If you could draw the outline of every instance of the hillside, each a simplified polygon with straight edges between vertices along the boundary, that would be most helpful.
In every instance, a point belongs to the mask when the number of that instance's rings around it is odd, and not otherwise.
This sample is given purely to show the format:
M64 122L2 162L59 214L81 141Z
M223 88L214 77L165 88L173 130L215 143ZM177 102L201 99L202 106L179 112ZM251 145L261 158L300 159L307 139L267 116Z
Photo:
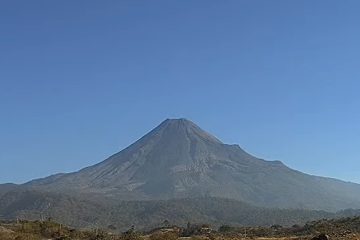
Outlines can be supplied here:
M6 184L0 184L0 197L6 193L10 191L12 191L19 188L19 186L15 184L11 184L10 183Z
M110 225L114 226L119 230L127 230L130 226L135 225L137 229L150 229L158 226L165 220L180 226L185 226L188 222L197 223L208 223L214 226L219 226L223 224L255 226L270 226L274 224L280 224L285 226L289 226L298 223L304 223L311 220L336 217L336 214L321 211L269 209L251 206L252 205L234 200L215 198L194 198L170 200L136 201L115 201L108 199L93 199L85 197L75 197L62 194L47 193L32 191L16 191L14 192L9 192L0 198L0 215L4 219L17 219L15 218L34 220L51 218L62 223L75 227L85 227L92 228L97 227L106 228Z

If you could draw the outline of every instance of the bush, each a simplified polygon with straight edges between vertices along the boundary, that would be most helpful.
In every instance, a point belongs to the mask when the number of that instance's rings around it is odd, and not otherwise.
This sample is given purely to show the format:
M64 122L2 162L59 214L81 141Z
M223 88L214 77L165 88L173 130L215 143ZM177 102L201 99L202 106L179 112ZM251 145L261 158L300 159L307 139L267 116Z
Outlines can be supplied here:
M42 238L40 236L29 233L20 233L18 234L17 234L14 240L41 240Z
M3 240L14 240L15 237L13 233L1 232L0 233L0 239Z
M171 232L167 232L165 233L155 233L150 236L150 240L174 240L178 239L178 235L175 233Z
M140 234L139 234L135 232L129 231L131 232L124 233L121 237L120 239L123 240L139 240L141 239Z
M223 225L219 227L219 232L224 233L231 232L235 230L234 228L228 225Z

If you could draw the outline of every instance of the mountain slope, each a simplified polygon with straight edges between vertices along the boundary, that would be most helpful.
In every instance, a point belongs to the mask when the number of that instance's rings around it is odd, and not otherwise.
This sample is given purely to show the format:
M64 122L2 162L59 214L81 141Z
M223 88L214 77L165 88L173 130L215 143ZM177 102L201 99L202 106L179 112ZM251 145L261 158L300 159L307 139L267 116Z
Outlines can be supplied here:
M0 197L10 191L12 191L17 189L21 186L15 184L9 183L5 183L7 184L0 184Z
M331 211L348 208L360 208L360 185L327 178L312 176L291 169L278 161L266 161L250 155L243 150L237 145L227 145L201 129L193 123L185 119L168 119L142 138L122 151L95 165L70 174L61 174L30 182L25 185L39 189L59 192L64 191L68 192L101 194L118 199L129 200L164 199L208 196L221 197L239 200L266 207L297 208L327 210Z

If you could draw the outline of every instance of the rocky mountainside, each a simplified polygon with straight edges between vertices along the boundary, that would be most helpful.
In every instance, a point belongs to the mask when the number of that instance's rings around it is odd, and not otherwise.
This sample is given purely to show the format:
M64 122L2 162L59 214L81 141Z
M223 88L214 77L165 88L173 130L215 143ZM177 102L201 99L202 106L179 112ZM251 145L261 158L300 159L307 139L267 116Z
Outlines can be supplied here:
M125 200L152 200L182 198L195 198L207 196L235 199L263 207L294 208L324 210L332 211L348 208L360 208L360 185L333 179L308 175L289 168L279 161L266 161L252 156L236 145L225 144L190 121L185 119L170 119L163 121L160 125L130 146L100 163L86 168L74 173L54 175L46 178L32 181L23 186L44 191L99 195L109 198Z

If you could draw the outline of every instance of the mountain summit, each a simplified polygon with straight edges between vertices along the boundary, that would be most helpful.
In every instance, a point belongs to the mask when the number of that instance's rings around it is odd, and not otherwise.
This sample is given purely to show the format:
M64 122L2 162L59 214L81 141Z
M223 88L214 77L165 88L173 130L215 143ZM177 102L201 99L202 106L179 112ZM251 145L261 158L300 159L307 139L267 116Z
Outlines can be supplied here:
M146 135L125 149L113 155L104 161L74 173L56 175L27 183L26 186L42 190L61 192L91 193L123 200L137 200L187 198L209 196L226 198L244 201L258 206L288 208L299 208L333 210L348 208L360 208L360 185L327 178L312 176L290 169L279 161L268 161L257 158L247 153L237 145L231 145L225 144L190 121L185 119L167 119Z

